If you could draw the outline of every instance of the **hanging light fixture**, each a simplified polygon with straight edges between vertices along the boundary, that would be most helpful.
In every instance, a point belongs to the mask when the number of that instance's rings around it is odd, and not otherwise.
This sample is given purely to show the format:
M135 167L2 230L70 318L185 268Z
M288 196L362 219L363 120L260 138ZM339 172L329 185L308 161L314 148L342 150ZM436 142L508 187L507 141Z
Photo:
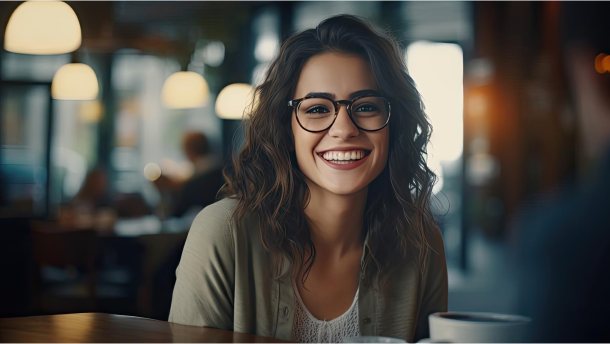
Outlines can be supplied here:
M251 85L243 83L237 83L226 86L218 95L215 106L215 110L218 117L224 119L235 119L240 120L243 118L246 107L250 104L250 100L254 89Z
M91 67L82 63L68 63L70 64L63 65L55 74L52 81L51 92L52 98L60 100L93 100L97 98L98 92L98 82L95 73Z
M187 71L173 73L165 82L162 89L162 100L165 107L173 109L181 109L202 107L207 103L209 96L209 88L207 83L203 77L198 73Z
M40 55L61 54L72 52L79 48L81 44L81 29L77 16L69 5L60 1L29 1L23 3L14 11L9 20L5 32L4 47L7 51L15 53Z

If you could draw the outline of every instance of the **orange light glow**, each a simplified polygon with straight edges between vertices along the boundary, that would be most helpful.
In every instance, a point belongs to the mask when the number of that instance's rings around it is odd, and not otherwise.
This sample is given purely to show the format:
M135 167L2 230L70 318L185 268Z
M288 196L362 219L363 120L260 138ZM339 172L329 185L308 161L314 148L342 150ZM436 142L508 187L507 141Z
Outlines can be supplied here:
M610 55L607 56L603 58L601 65L602 63L602 68L606 69L605 70L605 71L610 72Z
M601 52L595 59L595 70L600 74L610 70L610 60L607 64L602 62L609 56Z
M86 101L81 104L80 107L79 117L86 123L96 123L100 121L103 115L104 108L100 101L96 100L91 101Z

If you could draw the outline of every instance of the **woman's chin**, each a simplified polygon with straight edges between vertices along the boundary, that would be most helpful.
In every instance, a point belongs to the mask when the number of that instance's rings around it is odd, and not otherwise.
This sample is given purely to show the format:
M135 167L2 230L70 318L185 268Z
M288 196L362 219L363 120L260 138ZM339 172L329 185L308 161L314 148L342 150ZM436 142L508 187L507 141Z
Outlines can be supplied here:
M328 192L339 195L349 195L357 193L368 185L365 183L348 183L344 181L338 183L328 183L322 187L328 191Z

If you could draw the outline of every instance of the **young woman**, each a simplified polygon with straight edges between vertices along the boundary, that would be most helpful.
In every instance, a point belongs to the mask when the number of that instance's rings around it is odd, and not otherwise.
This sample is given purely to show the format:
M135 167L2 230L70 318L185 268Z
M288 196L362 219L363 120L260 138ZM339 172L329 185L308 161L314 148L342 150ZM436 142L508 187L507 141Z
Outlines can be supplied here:
M447 275L442 237L430 211L430 195L435 176L427 167L424 160L431 129L424 112L420 96L407 72L400 47L390 38L355 16L341 15L324 20L317 27L294 35L282 44L279 54L271 64L264 83L256 88L258 100L245 123L245 145L225 170L226 185L223 190L230 196L204 209L193 222L179 265L169 321L184 324L217 328L303 342L338 342L346 337L360 335L381 335L415 341L428 336L428 314L447 309Z

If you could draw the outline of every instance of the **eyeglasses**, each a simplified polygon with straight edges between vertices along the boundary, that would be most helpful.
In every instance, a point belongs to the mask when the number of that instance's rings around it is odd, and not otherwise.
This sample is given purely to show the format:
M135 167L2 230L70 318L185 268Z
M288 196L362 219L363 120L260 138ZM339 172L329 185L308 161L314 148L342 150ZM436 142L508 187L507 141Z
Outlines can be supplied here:
M373 132L383 129L389 122L390 114L390 102L381 96L371 95L364 95L351 100L339 100L335 101L330 98L319 96L312 96L288 101L288 106L293 107L296 114L297 121L302 128L309 132L321 132L329 129L334 123L337 117L340 104L346 105L347 112L350 118L357 128L364 131Z

